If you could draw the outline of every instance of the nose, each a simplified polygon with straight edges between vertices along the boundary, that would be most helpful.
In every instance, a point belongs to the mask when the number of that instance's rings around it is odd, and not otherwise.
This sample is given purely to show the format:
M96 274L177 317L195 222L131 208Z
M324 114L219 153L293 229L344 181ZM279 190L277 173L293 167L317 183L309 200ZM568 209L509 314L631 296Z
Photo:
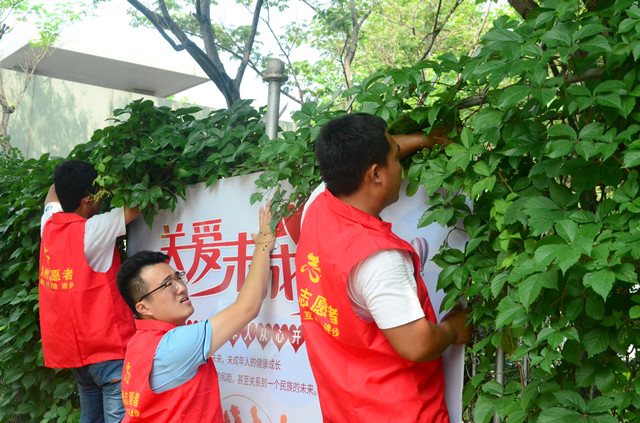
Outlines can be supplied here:
M186 282L184 282L180 277L178 280L177 278L176 288L176 292L181 294L182 293L187 291L187 287Z

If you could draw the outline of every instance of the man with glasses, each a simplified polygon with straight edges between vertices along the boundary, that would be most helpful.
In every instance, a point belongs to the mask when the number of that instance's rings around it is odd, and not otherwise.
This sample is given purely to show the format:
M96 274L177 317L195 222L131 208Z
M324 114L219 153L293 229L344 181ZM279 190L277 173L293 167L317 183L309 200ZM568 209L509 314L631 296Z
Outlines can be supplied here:
M120 389L120 380L126 345L135 332L132 314L117 292L115 280L120 264L120 256L116 247L116 239L126 233L126 225L141 214L138 208L121 207L98 215L99 203L94 200L96 171L90 163L77 160L68 160L55 167L52 185L45 200L45 208L41 221L41 236L39 291L39 313L45 366L52 368L71 368L79 387L82 422L106 421L119 423L124 415Z
M126 413L124 421L183 422L223 422L217 373L211 357L217 350L257 316L267 291L270 269L270 256L275 240L269 226L271 219L270 204L259 210L259 234L252 234L255 247L249 272L235 302L209 319L189 325L184 324L194 310L188 295L184 272L176 272L168 263L169 257L161 252L142 251L133 255L122 265L117 277L118 288L124 300L135 314L136 333L128 345L122 379L122 392Z

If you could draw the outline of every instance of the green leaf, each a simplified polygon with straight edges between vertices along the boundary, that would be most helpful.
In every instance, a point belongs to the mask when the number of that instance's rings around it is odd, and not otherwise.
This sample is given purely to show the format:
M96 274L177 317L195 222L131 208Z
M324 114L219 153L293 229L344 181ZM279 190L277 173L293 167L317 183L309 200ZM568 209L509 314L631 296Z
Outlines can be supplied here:
M468 128L464 128L462 131L461 136L461 141L462 145L466 148L467 152L473 143L473 135L472 131Z
M481 160L476 162L473 166L474 171L479 175L484 176L488 176L492 174L491 170L487 164L484 160Z
M583 50L588 52L589 56L595 56L611 52L611 47L610 43L608 39L600 35L598 35L589 40L580 43L580 48Z
M592 357L603 352L608 348L610 340L610 335L608 330L604 328L595 328L585 334L583 338L583 344L586 351L589 357Z
M622 104L620 96L616 93L607 93L609 94L598 95L595 99L595 103L603 106L612 107L618 109L622 109Z
M523 37L519 34L513 31L505 30L507 29L492 28L483 36L483 40L486 41L512 42L519 42L523 41Z
M496 325L496 329L511 323L516 320L516 318L522 317L525 313L523 306L514 302L510 297L504 297L500 302L497 308L498 312L495 323Z
M586 413L587 407L587 403L577 392L571 391L562 391L554 394L557 400L562 404L566 406L572 406L578 411L582 413Z
M640 165L640 149L635 149L633 150L626 150L623 154L623 166L626 168L632 168L637 166Z
M541 38L546 44L553 47L558 46L563 46L567 47L571 44L571 40L569 34L567 34L564 28L555 27L552 29L544 33Z
M571 127L565 124L556 124L549 127L548 131L549 137L558 137L567 138L571 140L576 140L578 139L576 131Z
M524 306L526 311L529 311L530 306L538 297L542 289L542 285L541 278L549 277L540 273L538 273L528 277L522 282L518 288L518 292L522 303Z
M580 259L582 253L564 244L546 244L548 245L543 245L536 249L534 257L535 261L542 267L545 267L549 265L555 260L562 271L564 273Z
M494 187L496 182L496 175L491 175L490 177L484 178L479 181L475 184L473 186L471 191L471 195L475 198L475 197L483 192L487 191L491 191Z
M585 38L600 34L604 31L604 27L599 23L595 24L587 24L582 27L574 33L573 38L574 42L577 42Z
M579 137L582 140L588 140L599 139L602 135L604 131L604 125L599 122L591 122L586 125L580 130Z
M605 413L609 412L611 410L615 409L617 403L613 399L601 396L593 399L587 405L585 412L590 414Z
M608 269L603 269L593 272L587 273L584 277L583 282L586 287L590 287L606 301L613 286L615 281L615 273Z
M494 413L494 405L495 401L493 396L484 395L480 395L477 400L475 405L474 412L474 421L477 423L485 423L489 422L492 417Z
M518 103L527 99L527 98L531 92L531 87L524 85L517 85L506 88L500 95L500 99L497 106L502 109L508 109L514 107Z
M484 108L478 114L475 118L473 123L475 127L479 130L495 127L499 126L501 122L502 118L502 113L499 111L494 109Z
M578 232L578 224L571 220L567 219L563 219L557 222L556 222L555 226L559 236L563 238L567 243L572 243L575 239Z
M569 140L555 140L557 141L552 141L547 144L547 152L548 157L553 158L563 157L573 153L574 149L576 145L573 141Z
M575 411L566 408L556 407L552 407L542 411L538 419L538 423L568 423L579 422L582 418L581 414Z

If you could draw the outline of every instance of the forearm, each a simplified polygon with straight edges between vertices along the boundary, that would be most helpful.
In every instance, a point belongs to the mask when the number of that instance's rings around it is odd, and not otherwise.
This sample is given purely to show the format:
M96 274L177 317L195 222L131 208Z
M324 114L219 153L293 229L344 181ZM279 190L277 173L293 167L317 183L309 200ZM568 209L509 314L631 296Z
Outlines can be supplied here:
M441 356L450 346L454 344L457 336L454 328L446 322L442 322L438 324L433 324L432 332L421 339L421 349L415 352L418 353L414 362L425 362L433 360Z
M268 286L270 271L270 251L260 245L256 245L249 271L237 298L236 304L252 316L249 321L256 317L261 307L262 302L266 295Z
M427 135L423 133L413 133L411 134L392 135L394 139L400 148L400 157L403 158L423 148L431 148L434 142L430 141Z
M252 234L255 247L249 271L235 302L209 319L213 332L209 356L230 339L258 315L263 301L266 295L269 280L270 264L270 257L275 241L275 237L269 225L272 217L270 210L270 201L265 207L261 207L259 214L260 230L258 234Z
M125 224L128 224L134 220L142 214L140 209L137 207L133 208L129 208L125 206L124 211Z
M250 270L235 302L230 305L209 319L213 333L210 350L208 356L210 356L232 337L236 334L258 315L263 300L266 295L269 278L269 269L270 255L269 251L261 250L257 247L252 260Z
M415 362L423 362L430 361L438 357L451 345L456 341L456 332L455 328L445 321L438 324L432 322L424 318L421 319L399 327L390 329L383 329L383 332L396 352L405 359Z
M45 205L52 202L59 202L59 200L56 193L54 184L53 186L52 184L49 189L44 203Z
M394 139L400 148L400 157L403 158L423 148L432 148L436 145L447 145L453 141L446 136L448 131L446 127L437 127L432 130L428 134L421 132L406 134L393 135Z

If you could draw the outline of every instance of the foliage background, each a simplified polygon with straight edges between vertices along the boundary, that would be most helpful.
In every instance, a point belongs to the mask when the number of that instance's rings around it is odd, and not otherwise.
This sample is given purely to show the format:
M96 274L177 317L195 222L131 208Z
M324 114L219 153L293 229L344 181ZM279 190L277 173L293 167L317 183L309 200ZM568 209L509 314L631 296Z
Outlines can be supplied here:
M485 423L495 414L510 422L638 422L640 403L636 347L639 343L640 294L638 290L638 261L640 257L639 106L640 9L634 1L602 1L591 9L576 0L548 0L523 21L503 17L495 21L474 57L447 55L410 67L374 74L343 95L356 97L355 109L380 115L390 123L390 133L426 130L442 121L465 128L445 150L418 152L406 162L410 193L423 184L432 195L420 224L449 224L461 220L471 239L463 252L444 246L434 259L443 269L437 282L447 293L446 305L468 297L477 332L468 354L469 380L465 388L465 419ZM322 123L344 111L308 101L294 117L298 129L267 141L258 112L241 103L202 119L193 117L194 108L173 112L140 100L115 113L113 125L96 132L89 143L78 147L71 155L94 162L100 173L99 183L114 204L140 205L151 220L156 206L171 209L188 184L262 169L254 201L266 194L275 197L281 215L289 212L289 204L300 205L319 178L313 157L313 142ZM41 207L54 163L47 156L26 162L13 149L1 159L0 174L3 203L0 207L0 270L3 292L0 298L0 378L0 421L77 420L77 405L69 372L55 372L42 368L37 321L37 264ZM496 381L494 356L501 350L506 355L504 386ZM276 186L285 179L294 187L287 193ZM473 210L465 206L465 198L474 200Z

